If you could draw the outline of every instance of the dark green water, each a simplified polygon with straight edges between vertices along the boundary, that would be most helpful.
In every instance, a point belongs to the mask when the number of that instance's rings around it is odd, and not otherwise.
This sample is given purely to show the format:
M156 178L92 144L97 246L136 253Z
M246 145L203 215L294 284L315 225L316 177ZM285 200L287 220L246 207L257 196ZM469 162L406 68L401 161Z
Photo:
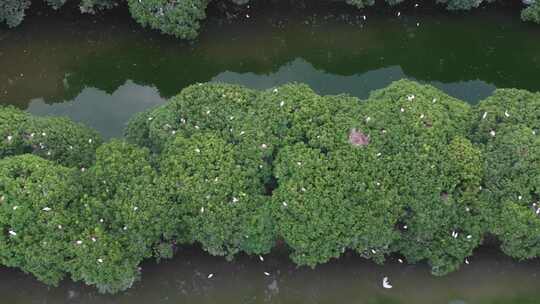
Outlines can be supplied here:
M398 9L369 11L350 16L322 8L301 10L269 7L250 12L251 17L228 22L211 18L197 43L189 44L142 30L124 13L114 12L101 16L82 16L69 12L33 11L20 28L9 30L0 27L0 104L12 104L39 115L66 115L97 129L107 137L121 136L126 121L135 113L160 104L186 86L197 82L220 81L237 83L256 88L268 88L291 81L305 82L322 94L348 93L364 99L371 90L383 87L395 80L408 78L435 85L452 95L473 103L489 95L495 88L512 87L540 91L540 27L521 23L517 11L497 10L479 10L465 15L451 14L427 8L401 10L401 18L395 17ZM129 291L116 296L101 296L93 289L68 281L55 288L49 288L16 270L0 268L0 303L266 303L465 304L527 304L540 303L538 280L540 261L517 262L484 247L460 271L441 278L431 276L426 265L401 265L395 261L380 267L352 255L314 269L295 268L283 253L266 257L264 262L244 256L232 264L194 249L180 252L174 260L156 264L150 261L143 268L143 279ZM395 288L384 290L380 282L387 275Z
M218 81L238 83L257 88L266 88L292 81L306 82L321 94L347 93L363 98L372 90L386 86L391 82L405 77L432 84L455 96L474 103L490 94L496 87L514 87L540 91L540 27L519 21L519 9L483 9L467 14L453 14L429 8L403 9L399 19L395 12L402 9L375 10L347 16L321 8L299 10L270 7L251 11L250 19L241 18L233 22L224 22L211 18L197 42L190 44L142 30L125 14L114 12L101 17L81 16L75 13L33 12L17 30L0 29L0 103L17 105L37 114L66 115L96 128L108 137L121 135L125 123L132 114L162 103L186 86L197 82Z

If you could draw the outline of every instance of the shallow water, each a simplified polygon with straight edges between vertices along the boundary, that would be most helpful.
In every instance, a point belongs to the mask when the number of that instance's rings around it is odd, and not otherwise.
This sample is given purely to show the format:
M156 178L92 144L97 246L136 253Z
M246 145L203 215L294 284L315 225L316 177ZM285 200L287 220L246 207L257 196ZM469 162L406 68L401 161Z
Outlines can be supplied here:
M185 87L196 82L217 81L237 83L256 88L268 88L291 81L305 82L322 94L347 93L365 99L371 90L381 88L398 79L408 78L435 85L452 95L473 103L489 95L495 88L512 87L540 91L540 27L519 21L519 9L482 9L466 14L452 14L432 8L405 8L375 9L349 16L326 8L289 9L270 6L250 12L250 19L240 18L230 22L210 17L198 41L191 44L143 30L121 11L114 11L103 16L90 16L46 10L31 13L22 26L14 30L0 29L0 103L16 105L36 114L66 115L97 129L107 137L120 136L127 120L135 113L162 103ZM398 10L402 11L400 18L395 15Z

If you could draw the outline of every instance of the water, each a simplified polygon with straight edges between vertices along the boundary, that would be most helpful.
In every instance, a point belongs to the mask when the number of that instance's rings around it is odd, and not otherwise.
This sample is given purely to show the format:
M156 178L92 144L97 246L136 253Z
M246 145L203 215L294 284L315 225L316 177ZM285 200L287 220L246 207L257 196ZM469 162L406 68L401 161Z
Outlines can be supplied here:
M33 10L22 26L14 30L0 29L0 104L12 104L38 115L65 115L97 129L106 137L120 137L127 120L135 113L163 103L186 86L197 82L222 81L242 84L254 88L268 88L291 81L305 82L322 94L348 93L364 99L371 90L383 87L395 80L407 78L434 85L473 104L489 95L495 88L512 87L540 91L540 27L521 23L517 10L480 10L464 15L450 14L429 8L402 9L402 18L395 17L396 9L376 9L350 16L324 8L293 9L268 7L250 12L251 18L229 22L211 18L197 42L193 45L140 29L124 12L114 11L103 16L81 16L70 11ZM426 265L402 265L394 261L384 266L375 265L352 254L315 269L296 268L282 251L266 257L264 264L255 257L241 257L232 264L192 248L179 252L175 259L158 264L149 260L143 267L143 279L127 292L114 296L99 295L94 289L67 280L56 288L49 288L17 270L0 268L0 303L269 303L462 304L536 304L540 296L537 285L540 260L515 262L492 248L481 248L461 270L441 278L431 276ZM383 276L388 276L395 288L386 291L381 286ZM368 15L367 22L362 20L363 13ZM206 277L214 272L212 280Z
M7 269L0 271L0 291L2 295L1 303L17 304L50 303L126 304L151 303L157 304L174 303L220 304L261 303L296 304L309 303L404 304L536 304L540 295L537 284L540 267L540 261L516 262L488 248L483 248L476 253L469 265L464 265L461 270L444 277L433 277L426 265L404 265L393 261L382 267L355 256L347 254L340 259L321 266L313 270L309 268L297 268L289 261L285 253L273 253L262 262L256 257L241 257L230 263L221 258L208 256L196 249L188 249L179 253L175 259L157 264L150 262L143 265L143 279L126 292L114 296L98 294L94 289L68 281L55 288L48 288L20 272ZM386 275L394 288L382 289L382 279ZM212 272L213 278L207 278Z
M135 113L162 103L186 86L197 82L222 81L242 84L255 88L266 88L292 81L306 82L321 94L347 93L364 99L371 90L383 87L395 80L408 78L435 85L452 95L473 103L487 96L497 87L514 87L540 91L540 27L519 21L519 9L483 9L460 15L430 8L411 9L403 8L400 19L396 17L397 8L388 10L371 10L348 16L323 8L294 9L269 6L249 12L251 19L241 18L232 22L210 18L197 42L190 44L143 30L122 10L95 17L68 12L40 11L31 13L22 26L14 30L0 29L0 103L16 105L36 114L66 115L97 129L107 137L121 136L126 121ZM362 14L367 14L367 20L363 22Z

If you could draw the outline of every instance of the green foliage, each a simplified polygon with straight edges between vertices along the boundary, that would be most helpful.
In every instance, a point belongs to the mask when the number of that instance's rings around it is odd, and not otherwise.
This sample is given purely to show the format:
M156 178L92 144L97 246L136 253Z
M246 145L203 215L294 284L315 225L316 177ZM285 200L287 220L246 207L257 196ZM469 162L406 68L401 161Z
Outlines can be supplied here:
M6 157L6 156L23 154L25 151L24 146L23 129L30 116L26 113L13 107L0 107L0 158Z
M383 171L387 174L380 184L399 194L390 206L399 206L402 210L399 227L401 231L400 239L395 245L397 250L412 262L426 259L431 264L433 273L439 275L456 269L480 242L486 226L477 215L483 206L478 198L478 192L482 176L481 153L465 138L470 128L471 109L468 105L449 96L430 86L420 85L403 79L384 89L373 92L367 102L362 105L361 120L354 127L370 136L370 147L379 153L379 162L383 163Z
M532 4L522 11L521 16L522 20L527 21L538 23L540 23L540 2L537 0L532 2Z
M375 4L375 0L346 0L346 3L350 5L352 5L360 9L364 8L368 6L371 6Z
M71 210L77 201L82 189L74 177L74 169L68 169L32 155L25 155L6 158L0 161L0 224L2 232L0 236L0 261L3 265L20 268L26 272L30 272L43 282L55 285L64 277L66 270L66 262L70 257L68 248L71 246L74 234L77 228L77 218Z
M201 243L204 249L214 255L225 255L230 258L235 254L241 251L251 254L268 253L273 246L275 237L272 220L269 214L269 199L265 194L265 186L259 176L257 163L261 164L265 161L255 155L250 155L239 146L227 143L216 134L203 134L194 134L189 140L177 135L164 151L160 166L165 186L169 191L169 202L182 210L183 218L192 239ZM246 163L245 158L254 159Z
M206 8L213 0L184 0L180 1L160 0L127 0L128 7L133 18L143 26L183 39L194 39L198 36L202 21L206 18ZM11 28L19 25L25 17L25 10L31 5L31 0L3 0L0 4L0 23L6 22ZM101 10L110 9L124 2L124 0L80 0L79 7L81 12L93 14ZM468 10L476 8L485 3L491 3L496 0L434 0L438 3L444 4L448 10ZM524 21L540 23L540 2L533 1L521 12L521 16ZM348 4L360 9L364 9L375 4L375 0L343 0ZM60 9L68 0L44 0L55 9ZM406 0L384 0L389 5L395 5L403 2ZM246 5L250 0L230 0L237 5Z
M475 116L472 133L472 137L474 141L482 144L486 144L500 135L510 126L521 125L527 126L535 132L540 130L540 93L532 93L524 90L510 89L497 89L493 95L482 101L479 104L475 109Z
M349 146L349 148L325 153L318 149L300 143L280 150L275 172L280 186L273 193L273 206L279 234L293 251L291 256L294 262L300 265L314 266L337 257L347 249L354 249L366 257L382 262L385 254L390 253L390 245L399 238L399 234L394 228L398 220L399 206L393 204L397 194L384 179L386 174L373 149ZM345 142L348 135L345 130L341 134Z
M156 173L149 163L149 151L118 140L114 140L98 148L96 164L88 170L84 177L85 192L82 198L80 214L80 233L76 237L80 244L69 247L74 257L69 266L73 279L82 280L89 285L96 285L101 292L117 292L130 287L139 276L139 265L144 258L152 257L153 247L163 240L171 239L175 225L175 215L169 212L169 203L165 201L158 183Z
M129 8L131 14L135 20L144 26L159 30L164 33L183 39L193 39L198 35L198 31L200 27L200 21L206 18L206 8L210 0L186 0L180 1L158 0L128 0Z
M537 243L540 230L540 222L538 218L540 174L538 167L538 161L540 157L540 142L536 134L540 125L540 94L514 89L496 90L493 95L480 102L475 111L476 118L471 137L482 147L485 157L484 169L486 190L484 195L491 204L491 208L486 210L490 220L490 231L496 235L501 241L503 251L511 256L519 258L532 258L540 255L540 247Z
M540 246L538 242L540 235L539 203L540 193L540 169L538 165L540 160L540 141L530 128L523 126L518 125L514 126L507 126L504 133L497 136L485 146L486 161L485 166L485 183L487 188L486 196L493 205L490 213L491 219L491 230L502 242L502 248L504 252L513 257L522 258L532 258L540 255Z
M98 11L106 9L110 9L118 5L123 0L81 0L80 4L80 8L81 12L94 14ZM59 0L62 1L64 0Z
M446 5L449 10L468 10L479 7L483 2L492 2L495 0L442 0L435 0L439 3L447 4Z
M55 9L59 9L61 7L65 4L67 0L45 0L45 2L49 4L49 5Z
M22 111L16 109L12 107L0 107L0 158L27 153L31 153L56 162L64 166L73 167L86 168L93 163L95 156L95 149L101 144L102 140L97 132L80 124L75 123L67 118L51 117L39 117L31 116Z
M183 89L181 93L173 98L166 104L150 111L137 116L128 123L126 137L133 143L142 143L153 151L160 152L168 141L178 135L189 138L192 134L208 131L219 132L221 137L229 141L248 141L250 136L246 130L242 133L243 120L255 98L256 92L240 86L215 83L193 85Z
M540 191L540 142L536 134L540 121L540 94L511 89L499 90L473 108L431 86L401 80L373 93L365 102L346 95L320 96L303 84L290 84L258 92L239 86L215 83L190 86L166 104L135 116L128 125L126 136L129 142L114 140L95 149L100 143L95 133L61 118L37 118L13 108L0 108L0 220L4 233L0 238L0 263L23 269L49 284L55 284L67 274L105 292L116 292L130 287L140 276L140 264L143 259L172 257L176 245L197 242L209 253L230 258L239 253L264 254L271 250L277 239L282 239L291 250L291 258L299 265L314 266L338 257L346 250L353 250L365 257L381 263L388 254L400 253L410 262L427 261L438 276L457 269L490 232L500 239L504 253L517 258L540 257ZM58 165L88 166L84 172Z
M19 25L23 20L25 16L25 10L30 6L31 2L28 0L3 0L0 4L0 23L4 22L10 27L14 27Z

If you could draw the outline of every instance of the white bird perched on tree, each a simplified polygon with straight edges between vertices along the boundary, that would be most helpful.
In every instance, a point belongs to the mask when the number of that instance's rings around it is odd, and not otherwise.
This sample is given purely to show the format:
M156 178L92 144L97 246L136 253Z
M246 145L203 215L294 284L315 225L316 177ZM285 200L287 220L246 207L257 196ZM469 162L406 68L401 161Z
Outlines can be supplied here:
M393 287L390 283L388 277L384 277L382 283L383 288L387 289L391 289Z

